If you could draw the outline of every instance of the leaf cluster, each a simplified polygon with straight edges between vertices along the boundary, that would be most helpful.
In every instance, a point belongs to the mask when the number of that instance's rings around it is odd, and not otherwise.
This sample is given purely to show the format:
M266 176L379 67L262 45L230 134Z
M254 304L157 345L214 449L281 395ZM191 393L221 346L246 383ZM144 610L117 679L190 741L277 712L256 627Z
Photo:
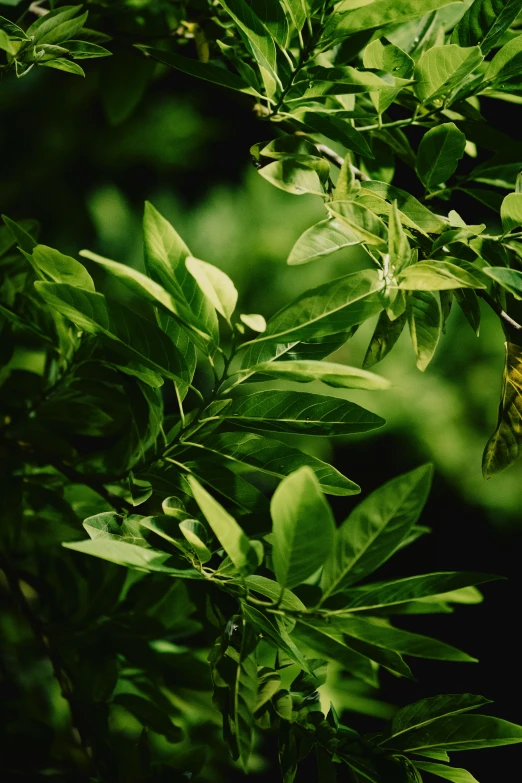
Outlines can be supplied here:
M364 320L382 309L385 283L375 268L349 275L307 292L266 322L259 314L237 314L238 294L230 278L214 266L193 257L178 233L151 204L145 205L143 272L84 250L79 261L36 241L37 225L4 218L1 261L9 283L2 288L3 351L29 344L45 358L43 375L11 369L2 383L3 439L9 449L13 482L2 537L2 566L36 634L44 640L82 743L85 763L104 777L123 779L131 746L138 757L135 780L175 770L198 772L206 755L188 753L196 730L179 694L178 685L194 698L213 687L213 705L222 713L224 737L233 757L248 771L258 731L277 732L283 781L293 781L299 761L313 751L330 777L343 764L357 781L421 780L423 772L451 776L469 774L445 765L447 752L521 741L521 727L488 716L462 717L461 712L485 703L479 696L443 696L403 709L380 736L363 737L340 722L332 707L321 705L320 689L331 663L373 688L381 671L411 679L409 657L460 662L475 660L453 645L401 628L403 616L454 611L453 606L482 600L476 585L497 578L488 574L441 572L382 582L372 576L396 552L428 531L417 523L431 486L430 465L394 479L363 499L337 528L325 494L351 496L361 489L328 464L288 444L286 435L344 436L381 427L384 420L342 397L331 397L327 387L384 390L388 382L374 373L322 360ZM36 591L42 604L37 616L20 587L20 579ZM130 720L139 728L116 742L119 722ZM321 394L298 390L312 379L323 383ZM109 748L95 740L100 731L109 733ZM209 645L208 668L197 653ZM20 509L25 533L20 537ZM78 531L79 518L88 537Z

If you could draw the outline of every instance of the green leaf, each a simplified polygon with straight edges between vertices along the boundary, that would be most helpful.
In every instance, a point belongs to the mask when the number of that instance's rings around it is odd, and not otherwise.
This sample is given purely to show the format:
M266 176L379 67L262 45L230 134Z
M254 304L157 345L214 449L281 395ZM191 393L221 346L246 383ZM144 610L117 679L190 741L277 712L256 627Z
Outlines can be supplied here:
M428 772L438 777L451 781L454 783L478 783L475 777L470 773L464 769L449 767L445 765L425 762L419 762L415 761L415 767L423 771Z
M452 121L436 126L425 133L419 146L416 166L417 174L425 186L430 189L446 181L455 172L459 161L463 156L466 143L466 137Z
M207 298L219 313L229 322L235 308L238 296L238 293L234 285L228 276L218 268L210 264L190 256L186 259L185 263L188 270L194 278L202 291Z
M29 39L24 30L15 24L10 20L0 15L0 28L13 40L27 41ZM15 5L17 4L16 0L8 0L8 2L3 1L3 5Z
M444 261L428 260L414 264L403 271L399 278L398 285L400 289L420 291L427 291L446 290L465 287L480 289L485 289L487 285L479 278L480 270L475 270L471 264L464 266L462 261L460 266L450 260Z
M408 536L418 519L427 498L431 485L432 469L430 465L426 465L394 479L373 492L355 508L337 531L332 555L325 565L321 582L323 590L323 601L329 596L358 581L374 571L393 555L403 540Z
M63 544L64 547L84 554L88 554L129 568L134 568L145 571L165 573L176 577L194 579L202 578L200 573L194 569L181 569L169 566L168 562L172 560L171 554L157 550L125 542L121 542L103 537L83 541L69 542Z
M424 15L432 11L450 4L451 0L406 0L399 5L391 0L373 0L375 1L352 10L352 4L348 2L342 3L338 8L339 12L329 17L325 26L324 37L329 41L343 38L360 32L384 27L388 25L397 25Z
M443 749L452 752L501 746L522 742L522 727L504 720L495 717L480 715L451 715L437 720L424 729L404 735L404 741L401 749L405 752L418 753L424 750L437 749Z
M379 317L377 324L363 361L363 367L368 368L383 360L392 349L399 338L404 328L407 318L406 312L392 321L384 310Z
M376 679L375 668L368 658L352 649L346 642L341 633L327 623L322 622L303 617L299 618L292 635L299 643L304 643L322 657L341 665L342 668L354 676L372 686L376 687Z
M263 633L266 639L272 643L278 651L282 652L302 669L309 672L308 664L281 622L280 623L274 614L269 618L254 606L244 603L242 608L245 618Z
M261 142L253 145L250 149L250 153L255 161L262 162L262 158L268 158L277 160L284 158L291 158L303 160L309 158L319 158L319 153L315 143L301 135L287 133L272 139L269 143Z
M276 357L282 352L280 345L288 344L285 350L298 342L340 333L380 312L383 307L380 294L384 284L376 270L366 269L329 282L306 292L289 305L281 310L269 320L266 331L254 341L244 344L242 348L248 347L248 351L240 364L243 369ZM268 341L279 344L270 348L267 355L264 344Z
M231 420L249 430L304 433L310 435L337 436L363 432L383 426L384 420L378 416L353 403L338 398L299 392L270 390L258 392L234 399L231 404L224 409L219 417Z
M497 428L485 447L482 464L483 474L486 479L507 468L517 459L521 452L522 446L522 348L515 344L506 342L506 361L503 376L503 385L499 410Z
M287 609L296 612L305 612L306 608L302 601L293 593L288 588L281 592L281 586L273 580L259 575L251 575L246 577L243 581L249 588L249 589L273 600L274 604L280 600L279 604L282 609Z
M392 44L385 38L373 40L364 50L363 55L363 63L365 68L374 69L386 72L402 78L409 78L413 72L414 66L414 60L405 52L400 48Z
M127 308L114 302L108 302L102 294L76 288L70 285L36 281L35 287L44 300L52 307L89 334L101 334L110 340L116 348L161 376L169 378L182 384L189 382L186 364L180 352L169 337L158 327Z
M415 198L407 192L389 184L377 181L365 181L361 193L368 191L390 202L396 201L399 211L407 217L421 232L439 234L447 229L448 225Z
M358 202L350 201L333 201L326 204L328 211L337 219L346 224L351 231L356 235L360 237L360 241L370 245L381 246L387 242L387 237L388 233L385 223L375 214L369 209Z
M309 15L309 0L282 0L283 6L287 9L293 24L297 31L301 31L304 26Z
M252 95L258 95L257 91L252 87L238 75L219 66L214 65L210 63L203 63L197 60L172 52L144 45L137 45L135 46L147 55L164 64L191 76L231 89Z
M295 195L302 195L309 193L321 196L325 194L324 183L329 174L329 165L323 158L308 156L302 156L302 158L283 158L276 160L262 167L259 172L266 180L280 189Z
M478 298L473 289L460 288L462 289L454 289L454 297L460 307L472 329L477 336L479 333L481 312Z
M256 365L245 372L249 374L260 374L279 379L298 382L310 382L317 380L330 386L338 388L348 388L370 390L381 390L389 388L391 384L385 378L358 368L330 362L310 360L285 360L287 361L267 362Z
M246 479L232 471L226 461L209 458L204 458L183 462L184 468L202 482L206 484L239 507L243 511L266 513L268 507L267 499L263 493Z
M103 268L110 274L116 278L133 293L154 304L159 305L166 311L175 316L183 323L187 322L188 326L197 331L192 333L194 341L205 351L206 345L202 338L208 337L203 330L204 326L195 319L192 313L188 311L187 304L181 292L177 291L179 298L173 296L164 288L146 275L133 268L126 265L103 257L88 250L81 250L80 255L93 261Z
M318 133L341 144L349 150L368 158L373 158L374 156L362 133L356 130L348 121L336 118L327 114L322 114L315 112L307 111L297 117L300 122L312 129L313 132Z
M520 69L522 61L522 35L518 36L507 42L495 55L489 63L485 73L485 81L488 82L497 89L511 89L510 80L518 84L520 77Z
M12 220L4 214L1 216L4 223L12 237L14 242L24 251L30 254L37 243L30 233L27 232L21 224Z
M288 265L295 265L304 264L335 252L339 249L361 243L361 238L347 227L342 221L329 217L306 230L295 243L288 258Z
M214 309L200 289L196 281L186 268L185 261L190 256L190 252L181 238L170 224L150 203L146 201L143 224L146 268L149 275L162 285L165 290L176 300L182 320L188 325L210 338L217 340L218 332L217 318Z
M344 632L344 618L333 617L327 618L326 622L331 622L334 631L342 635L343 640L351 649L368 658L376 664L383 666L398 676L403 676L413 680L413 676L410 668L399 653L392 649L388 649L383 645L371 643L371 640L362 639ZM313 624L318 625L322 621L318 621Z
M471 72L475 71L484 59L479 46L464 48L454 44L449 45L436 46L424 52L421 56L415 68L415 81L414 90L416 95L422 103L429 103L444 96L448 96L450 92L458 87Z
M262 315L256 314L240 314L240 319L247 327L256 332L261 333L266 330L266 323L265 319Z
M203 564L211 559L211 553L204 542L206 539L206 531L203 525L196 520L186 519L179 523L180 530L187 541L195 552L201 564Z
M435 573L400 579L375 585L366 585L362 588L343 591L343 598L346 602L343 608L347 611L370 610L439 595L466 587L498 579L494 575L463 572L438 572Z
M483 271L492 278L504 288L518 299L522 298L522 274L520 271L503 267L484 267Z
M37 268L53 281L57 283L64 283L93 292L96 290L92 278L82 264L73 258L62 254L58 251L44 245L36 245L32 252L32 261Z
M236 615L230 619L223 635L209 655L212 670L215 689L214 701L223 713L223 724L224 734L234 759L239 759L246 772L252 750L254 737L254 716L257 700L257 669L256 652L258 636L251 625L247 623L243 617Z
M129 517L122 517L114 512L103 512L87 518L82 522L83 526L92 540L100 537L112 540L123 541L141 546L147 546L147 543L143 536L141 529L141 518L130 514Z
M392 209L390 213L388 227L388 252L389 260L388 262L390 271L395 275L400 272L403 268L409 265L411 260L411 251L410 246L402 225L400 215L396 202L393 202Z
M479 44L483 54L487 55L501 38L503 34L521 11L520 0L475 0L460 20L454 29L451 38L452 42L464 46Z
M27 35L32 36L35 44L57 44L75 37L78 32L83 28L88 16L88 11L78 17L73 18L81 8L81 6L72 6L54 11L53 11L38 19L27 29Z
M217 538L239 573L245 576L255 570L258 564L256 553L248 538L235 520L199 483L193 476L189 476L188 480L195 499L202 512Z
M105 48L96 44L79 40L69 40L61 42L61 46L67 50L74 59L86 59L110 56L112 53Z
M261 68L265 68L277 83L277 51L272 37L263 23L251 6L244 0L219 0L220 5L222 5L251 44L254 55Z
M396 652L402 655L439 660L470 662L477 662L474 658L456 648L432 638L394 628L381 622L377 623L362 618L346 617L329 618L336 629L350 637L375 646Z
M346 496L358 493L360 489L358 485L348 479L327 463L304 453L280 441L249 433L231 432L213 435L200 444L189 444L229 460L239 468L243 465L250 469L262 472L281 479L304 465L308 465L313 470L321 488L326 494Z
M256 14L271 37L282 49L286 48L289 43L288 36L289 36L288 21L285 13L279 0L250 0L248 5L252 11Z
M465 243L467 240L478 235L485 230L486 226L484 223L476 226L467 226L459 228L451 229L445 232L438 237L433 244L431 252L433 254L445 246L459 242Z
M349 200L356 195L357 190L360 188L360 183L355 177L355 170L352 164L352 155L348 151L344 159L336 181L333 197L337 201Z
M274 534L272 555L275 574L281 587L291 589L303 583L323 565L332 548L335 526L331 510L325 500L314 472L307 466L303 466L284 479L279 485L271 501L271 513Z
M409 743L408 734L412 732L416 732L428 726L437 720L452 715L457 715L480 707L492 701L477 695L465 693L459 694L440 695L423 699L400 709L393 718L388 732L379 744L401 748L405 743Z
M501 215L503 229L505 233L511 232L514 229L522 226L522 193L509 193L502 202L500 211Z
M6 52L10 55L16 55L16 49L7 33L2 29L0 29L0 49Z
M419 755L425 758L433 759L437 761L449 763L450 759L449 754L446 753L446 751L436 750L431 751L425 751L421 753L414 755Z
M417 291L410 296L408 303L408 320L411 338L417 359L416 363L419 370L424 371L432 360L442 332L442 315L439 297L429 291Z
M69 60L62 58L54 58L54 59L43 61L37 63L39 66L52 68L76 75L85 77L85 71L77 64Z

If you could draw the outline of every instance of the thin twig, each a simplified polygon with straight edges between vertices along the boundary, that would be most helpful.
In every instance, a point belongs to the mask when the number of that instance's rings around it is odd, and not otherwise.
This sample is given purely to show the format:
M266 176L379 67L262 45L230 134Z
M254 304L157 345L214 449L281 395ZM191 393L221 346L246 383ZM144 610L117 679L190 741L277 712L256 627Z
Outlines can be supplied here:
M517 322L508 315L501 307L486 291L478 290L477 293L494 311L509 327L518 331L522 331L522 325Z

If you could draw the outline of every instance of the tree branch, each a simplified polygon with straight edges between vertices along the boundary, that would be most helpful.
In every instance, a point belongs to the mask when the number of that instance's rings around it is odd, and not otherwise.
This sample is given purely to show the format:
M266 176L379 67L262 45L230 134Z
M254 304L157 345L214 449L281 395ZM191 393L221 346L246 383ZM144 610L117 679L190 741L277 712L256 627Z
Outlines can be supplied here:
M501 307L486 291L478 290L477 293L486 302L507 326L518 331L522 331L522 325L517 322L508 315Z
M49 13L49 9L39 7L46 0L35 0L35 2L32 2L28 9L28 12L40 17L47 15Z

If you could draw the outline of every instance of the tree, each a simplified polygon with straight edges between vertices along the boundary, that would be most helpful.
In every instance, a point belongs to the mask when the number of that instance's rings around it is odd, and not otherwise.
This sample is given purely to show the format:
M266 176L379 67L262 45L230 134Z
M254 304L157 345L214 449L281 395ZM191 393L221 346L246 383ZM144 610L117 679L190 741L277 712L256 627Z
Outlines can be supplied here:
M51 12L33 3L16 22L0 18L0 46L6 54L3 77L25 76L36 65L84 75L76 59L105 57L129 31L148 66L152 60L250 96L256 113L274 137L250 150L260 175L285 192L315 194L324 201L325 217L298 238L287 262L306 265L343 247L360 245L366 253L366 267L308 290L270 318L237 312L238 291L223 270L194 257L174 227L149 203L144 206L144 271L83 250L80 261L38 242L38 224L5 217L0 235L2 340L6 363L19 346L33 345L44 361L41 374L8 368L0 392L3 417L1 453L7 479L3 495L1 565L13 601L39 645L63 698L61 718L47 719L48 738L22 703L9 716L9 768L14 777L55 771L64 779L144 781L218 775L226 763L214 728L217 707L231 756L248 772L257 736L277 734L282 779L291 783L299 762L314 752L320 781L348 775L353 781L475 780L467 771L449 765L449 752L521 742L522 728L501 719L471 712L489 701L470 694L439 695L402 708L379 734L362 735L320 700L329 667L375 687L380 669L411 679L408 656L458 662L475 659L444 642L393 626L395 616L452 611L452 605L481 600L477 585L496 579L491 574L445 571L382 581L377 570L393 555L428 531L417 523L429 492L432 469L427 464L366 495L338 528L324 494L349 498L361 488L330 465L290 445L288 434L336 437L383 427L384 419L325 388L383 390L388 381L368 369L386 356L408 322L418 367L425 371L435 351L451 307L459 306L478 333L481 298L497 314L506 334L506 360L498 426L485 448L483 466L486 479L511 465L520 452L521 361L516 307L522 291L520 256L522 209L519 143L481 121L481 99L520 101L520 3L390 3L242 2L213 3L92 4L94 34L81 8L54 4ZM361 370L327 359L371 317L379 318ZM492 210L489 224L470 225L449 205L459 192ZM137 97L130 88L112 110L120 117L136 103L145 83L136 81ZM398 186L403 165L416 172L414 193ZM39 753L26 760L20 746L38 733ZM311 393L281 383L322 383L322 393ZM197 57L179 53L193 44Z

